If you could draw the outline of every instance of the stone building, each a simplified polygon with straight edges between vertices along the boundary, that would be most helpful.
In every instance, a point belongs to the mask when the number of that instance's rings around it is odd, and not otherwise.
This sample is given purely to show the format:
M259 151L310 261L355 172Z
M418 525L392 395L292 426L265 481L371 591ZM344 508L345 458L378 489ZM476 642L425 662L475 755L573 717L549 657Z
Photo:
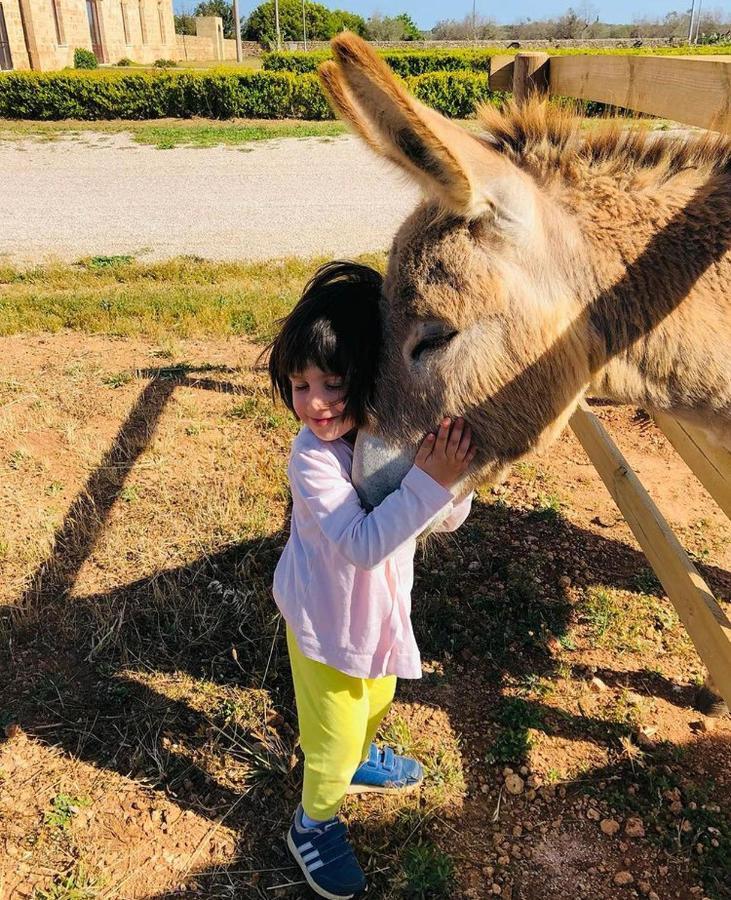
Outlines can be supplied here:
M172 0L0 0L0 69L54 70L73 65L74 49L81 48L92 50L100 63L115 63L125 57L141 63L150 63L160 58L174 59L178 57Z

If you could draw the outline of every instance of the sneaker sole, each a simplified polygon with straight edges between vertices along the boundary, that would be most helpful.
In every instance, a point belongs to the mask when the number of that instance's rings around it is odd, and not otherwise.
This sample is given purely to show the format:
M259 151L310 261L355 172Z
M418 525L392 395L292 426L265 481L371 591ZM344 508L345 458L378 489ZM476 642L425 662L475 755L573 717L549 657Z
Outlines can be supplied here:
M401 787L389 786L354 785L350 784L346 792L349 795L366 793L393 794L398 793L409 793L414 791L422 786L423 781L419 781L410 785Z
M292 855L297 862L309 886L316 894L329 900L350 900L356 895L352 893L344 895L337 895L327 891L323 888L316 884L306 867L306 865L302 859L297 848L292 839L290 831L287 834L287 845Z

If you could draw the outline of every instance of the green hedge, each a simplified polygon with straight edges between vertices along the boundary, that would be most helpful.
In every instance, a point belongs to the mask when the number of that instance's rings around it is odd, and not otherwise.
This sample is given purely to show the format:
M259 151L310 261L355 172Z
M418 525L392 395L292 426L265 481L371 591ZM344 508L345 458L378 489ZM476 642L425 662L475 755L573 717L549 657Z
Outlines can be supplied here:
M298 76L285 72L232 72L228 69L197 72L128 73L107 71L90 73L65 72L49 73L19 72L0 73L0 117L39 120L75 119L88 120L111 119L155 119L164 117L251 118L279 118L324 119L333 117L315 74Z
M458 50L452 51L430 50L402 51L384 52L379 54L395 72L403 77L422 75L428 72L455 71L472 71L489 72L491 52L482 50ZM321 62L332 57L329 51L300 52L274 52L263 54L263 69L270 71L290 71L300 73L314 72Z
M490 91L488 84L488 74L465 71L433 72L406 79L409 90L419 100L451 118L468 118L474 115L478 103L500 102L506 95L501 92Z
M0 72L0 118L45 120L66 119L96 120L103 119L155 119L164 117L251 118L330 119L332 114L316 75L285 72L233 72L229 70L141 73L115 71L38 73L34 72ZM487 74L467 71L430 73L406 79L406 85L419 99L449 116L464 118L473 115L476 103L490 101L498 96L489 91Z

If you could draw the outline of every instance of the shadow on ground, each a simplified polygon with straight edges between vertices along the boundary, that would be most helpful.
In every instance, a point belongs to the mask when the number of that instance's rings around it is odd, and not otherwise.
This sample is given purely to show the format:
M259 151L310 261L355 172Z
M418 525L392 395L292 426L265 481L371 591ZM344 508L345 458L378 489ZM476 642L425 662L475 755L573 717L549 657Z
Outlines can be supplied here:
M150 378L112 446L72 506L55 539L52 555L32 578L11 625L13 641L4 661L10 676L2 690L2 708L10 710L26 732L96 766L131 777L179 805L213 821L229 811L226 823L240 834L236 863L192 874L199 897L270 897L273 885L287 883L292 872L281 835L296 798L298 769L291 770L295 722L283 637L269 592L274 566L286 538L283 532L264 536L100 594L80 598L71 595L79 572L91 552L136 460L152 440L166 402L179 384L240 393L239 386L208 377L199 380L191 370L171 369L144 373ZM479 503L461 534L427 548L418 564L414 603L415 626L424 658L441 663L421 684L402 686L400 695L446 711L452 728L475 753L490 754L496 730L509 730L513 739L525 737L530 729L619 749L628 726L599 717L568 714L538 700L506 698L505 688L557 676L558 664L550 642L567 640L577 612L564 583L567 576L577 589L598 582L607 587L634 591L638 574L647 570L646 558L625 543L578 528L559 515L527 513L499 503ZM239 791L211 774L204 763L212 729L218 730L222 749L235 755L237 744L250 747L259 740L243 733L226 742L227 714L204 713L153 688L148 675L186 675L219 685L269 691L269 703L283 719L278 742L258 749L265 759L255 781ZM375 819L355 839L394 859L393 868L374 874L374 896L389 896L398 877L397 846L418 834L422 821ZM693 697L657 672L603 668L599 673L604 682L689 707ZM721 596L731 596L731 574L706 566L703 573ZM625 778L625 762L589 773L593 781ZM484 801L467 796L460 817L485 816ZM572 676L589 679L595 672L576 668ZM481 716L484 725L475 739L475 718Z

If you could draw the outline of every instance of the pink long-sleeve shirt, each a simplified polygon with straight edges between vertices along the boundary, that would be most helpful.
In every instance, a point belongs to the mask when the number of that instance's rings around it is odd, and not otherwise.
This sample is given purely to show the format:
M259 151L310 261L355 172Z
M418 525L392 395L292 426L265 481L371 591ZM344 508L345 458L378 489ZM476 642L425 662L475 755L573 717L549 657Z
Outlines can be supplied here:
M305 426L293 442L288 469L292 496L291 534L275 571L273 593L278 606L304 655L355 677L374 678L392 674L404 678L421 678L421 662L410 619L416 538L440 511L447 513L438 530L454 530L467 518L471 505L471 496L456 504L451 493L414 465L396 490L371 512L365 512L351 480L353 449L345 439L324 443Z

